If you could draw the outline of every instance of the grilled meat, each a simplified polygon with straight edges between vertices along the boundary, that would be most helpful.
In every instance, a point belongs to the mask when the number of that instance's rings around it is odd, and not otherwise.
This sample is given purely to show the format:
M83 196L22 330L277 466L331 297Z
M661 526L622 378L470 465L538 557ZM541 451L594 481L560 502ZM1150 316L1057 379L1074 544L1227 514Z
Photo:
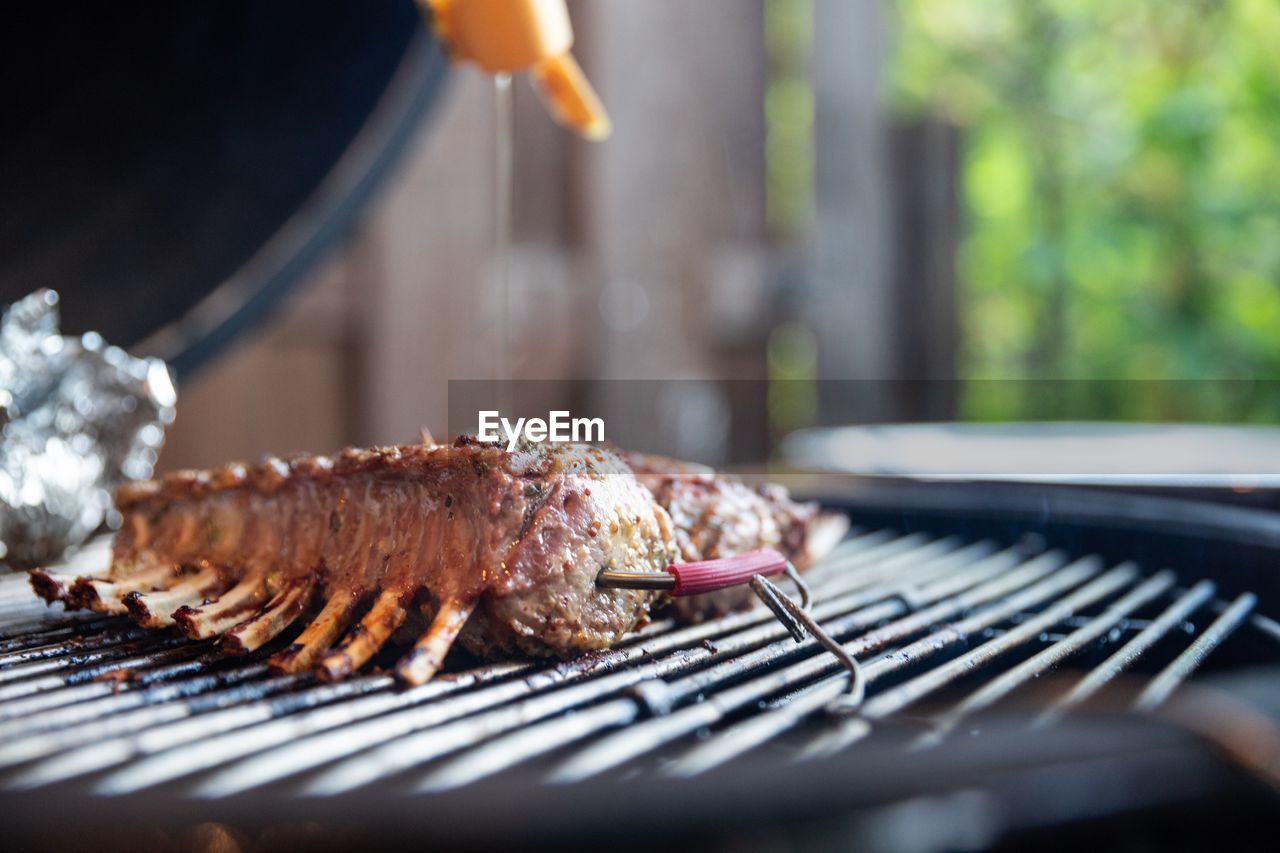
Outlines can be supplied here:
M772 483L753 490L738 479L721 474L710 467L647 454L621 452L623 459L672 519L682 560L689 562L716 559L762 548L777 549L801 570L832 548L847 531L848 523L846 516L821 512L816 503L800 504L792 501L784 488ZM716 592L672 600L676 614L688 622L717 617L750 606L755 600L749 586L740 586Z
M485 658L518 654L566 656L607 647L645 622L661 596L649 591L596 588L595 577L602 567L658 571L683 558L724 555L761 547L782 547L802 562L815 509L794 504L782 493L767 497L703 468L693 477L680 477L677 463L648 456L623 459L611 451L580 445L523 446L514 452L463 437L454 443L345 451L335 457L271 458L256 466L234 465L213 471L181 472L121 489L116 501L124 519L105 578L32 572L33 587L47 600L106 613L126 613L149 628L177 627L193 638L221 637L222 646L240 653L256 650L286 630L318 599L323 605L294 641L270 660L277 672L296 672L315 665L322 678L339 680L363 665L419 610L431 624L396 670L403 680L422 684L434 674L455 641Z

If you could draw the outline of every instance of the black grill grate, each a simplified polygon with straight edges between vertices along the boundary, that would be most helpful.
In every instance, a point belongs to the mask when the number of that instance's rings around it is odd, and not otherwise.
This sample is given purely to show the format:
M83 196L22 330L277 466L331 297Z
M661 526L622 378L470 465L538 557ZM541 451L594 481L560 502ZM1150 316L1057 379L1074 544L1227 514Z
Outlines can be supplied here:
M1221 602L1211 579L1183 588L1174 573L1034 547L878 531L857 534L809 574L816 617L862 662L870 692L857 713L826 713L848 677L812 640L796 643L764 608L690 627L658 622L611 651L553 664L504 663L455 672L417 689L400 689L388 674L367 674L337 685L321 684L308 675L272 677L260 659L222 659L208 645L143 631L120 619L58 616L34 598L21 575L0 578L0 790L32 789L59 783L110 796L177 784L192 796L217 798L281 784L297 795L331 795L382 785L414 793L468 786L518 767L536 766L547 781L575 781L620 771L694 776L756 749L783 748L792 761L838 753L928 705L927 722L910 742L917 749L937 743L971 717L1061 666L1082 672L1042 706L1036 725L1048 725L1126 673L1142 672L1132 706L1154 710L1216 650L1247 624L1276 653L1276 625L1256 614L1253 594Z

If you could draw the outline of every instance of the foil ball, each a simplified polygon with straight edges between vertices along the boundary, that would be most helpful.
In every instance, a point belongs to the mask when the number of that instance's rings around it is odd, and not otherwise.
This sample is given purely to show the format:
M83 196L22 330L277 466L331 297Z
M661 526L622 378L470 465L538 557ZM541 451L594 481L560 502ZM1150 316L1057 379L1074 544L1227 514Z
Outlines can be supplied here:
M59 334L58 293L44 288L11 305L0 320L0 560L24 566L54 560L68 548L82 543L96 530L111 519L113 491L125 481L150 477L168 426L173 421L176 393L168 367L159 359L134 357L91 332L76 338Z

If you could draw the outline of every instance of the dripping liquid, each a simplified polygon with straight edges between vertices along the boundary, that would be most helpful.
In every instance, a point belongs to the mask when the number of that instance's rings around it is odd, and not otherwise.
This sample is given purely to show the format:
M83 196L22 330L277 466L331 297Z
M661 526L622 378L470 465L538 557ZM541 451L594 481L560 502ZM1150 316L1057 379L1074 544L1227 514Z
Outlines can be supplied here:
M494 345L492 349L494 359L493 376L497 408L501 411L510 411L515 351L513 339L511 261L513 188L514 116L511 74L500 73L494 77L495 95L495 144L494 257L489 304L493 313Z

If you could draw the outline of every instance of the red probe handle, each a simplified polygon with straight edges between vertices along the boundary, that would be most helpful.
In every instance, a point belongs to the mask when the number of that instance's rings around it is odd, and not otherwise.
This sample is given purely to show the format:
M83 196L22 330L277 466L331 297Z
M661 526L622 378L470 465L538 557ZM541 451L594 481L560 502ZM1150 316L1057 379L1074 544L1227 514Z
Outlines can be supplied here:
M725 558L669 566L666 570L675 576L676 583L669 593L674 596L687 596L716 591L749 582L755 575L771 575L783 572L787 566L787 559L775 550L765 549Z

